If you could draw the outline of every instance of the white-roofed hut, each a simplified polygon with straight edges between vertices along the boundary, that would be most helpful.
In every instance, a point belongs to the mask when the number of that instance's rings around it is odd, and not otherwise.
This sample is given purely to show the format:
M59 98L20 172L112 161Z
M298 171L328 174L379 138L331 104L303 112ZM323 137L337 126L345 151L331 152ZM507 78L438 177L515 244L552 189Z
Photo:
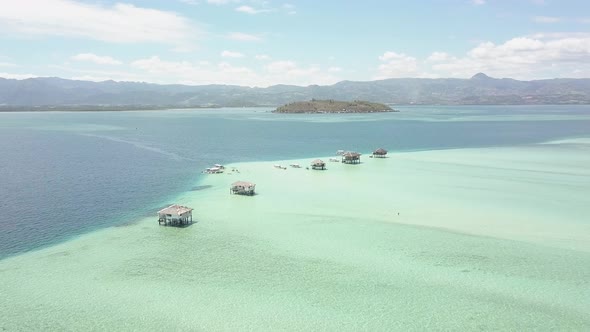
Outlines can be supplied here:
M376 149L378 150L373 151L373 157L378 158L386 158L388 151L382 148Z
M325 170L325 162L319 159L318 159L311 161L311 165L312 169L317 170Z
M190 224L193 222L192 217L192 213L193 209L188 207L174 204L168 207L158 211L159 223L160 225L169 226L182 226Z
M255 184L250 182L242 181L238 181L233 183L232 182L230 189L230 193L233 194L247 195L251 196L255 194Z
M360 163L360 158L361 154L357 152L344 152L346 153L342 154L342 163L352 164L356 164Z

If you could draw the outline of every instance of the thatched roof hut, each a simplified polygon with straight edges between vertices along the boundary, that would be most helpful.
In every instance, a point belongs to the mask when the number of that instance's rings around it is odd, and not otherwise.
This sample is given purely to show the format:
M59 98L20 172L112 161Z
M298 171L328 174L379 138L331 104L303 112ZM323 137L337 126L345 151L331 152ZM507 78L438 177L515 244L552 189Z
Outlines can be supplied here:
M311 165L312 169L326 170L325 169L325 162L319 159L317 159L313 161L312 160Z
M357 152L349 152L351 151L343 153L342 156L342 162L351 164L360 163L360 158L361 154Z
M382 148L379 148L373 152L373 156L376 157L382 158L386 156L388 152L388 151Z
M168 207L158 211L158 219L160 224L169 225L179 226L187 224L192 223L192 213L193 209L188 207L174 204Z
M255 193L255 188L256 184L250 182L242 181L239 181L232 183L230 189L230 193L234 194L247 195L254 195Z

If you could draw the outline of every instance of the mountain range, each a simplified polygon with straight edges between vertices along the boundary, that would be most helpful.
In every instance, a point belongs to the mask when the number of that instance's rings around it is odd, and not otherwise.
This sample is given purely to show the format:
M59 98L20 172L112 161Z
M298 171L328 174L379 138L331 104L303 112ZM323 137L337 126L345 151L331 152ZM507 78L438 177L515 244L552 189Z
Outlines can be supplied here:
M157 108L176 107L257 106L276 106L297 101L316 99L330 99L347 101L360 100L390 104L490 105L497 104L590 104L590 79L551 79L524 81L507 78L498 79L479 73L468 79L443 78L439 79L415 78L399 78L371 81L342 81L332 85L312 85L308 86L276 85L264 88L229 85L162 85L149 83L104 81L98 82L72 80L50 77L25 79L21 80L0 78L0 109L7 110L70 108L75 109Z

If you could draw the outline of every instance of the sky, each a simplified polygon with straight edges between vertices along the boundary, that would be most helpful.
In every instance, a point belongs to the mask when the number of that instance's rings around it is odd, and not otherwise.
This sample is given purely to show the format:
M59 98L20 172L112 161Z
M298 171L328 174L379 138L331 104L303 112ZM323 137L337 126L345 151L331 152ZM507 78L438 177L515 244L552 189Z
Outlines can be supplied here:
M590 77L590 0L427 0L417 1L339 0L117 0L0 0L0 77L19 79L48 76L82 80L102 81L106 80L147 82L165 84L226 84L265 87L277 84L310 85L328 85L344 80L362 81L407 77L436 78L468 78L481 71L493 77L508 77L522 80Z

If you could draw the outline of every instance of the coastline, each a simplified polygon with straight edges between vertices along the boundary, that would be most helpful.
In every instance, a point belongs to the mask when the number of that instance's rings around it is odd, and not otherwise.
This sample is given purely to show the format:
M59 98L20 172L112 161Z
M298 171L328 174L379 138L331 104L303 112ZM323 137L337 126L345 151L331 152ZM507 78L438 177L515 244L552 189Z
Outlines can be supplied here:
M362 157L360 166L328 162L326 172L304 169L315 158L229 164L241 172L205 175L196 184L208 188L179 194L175 203L193 207L196 222L188 228L159 227L155 215L127 225L100 230L51 247L0 260L0 276L5 282L0 289L7 299L0 307L7 316L3 327L33 329L84 328L277 329L376 329L427 326L432 323L441 328L487 326L493 329L524 327L585 329L590 323L585 315L590 291L584 281L589 272L590 252L588 226L578 222L587 210L583 195L572 201L573 194L587 190L586 183L578 183L589 171L583 170L579 144L586 150L588 141L580 140L570 147L571 140L523 147L487 148L391 153L387 159ZM228 194L229 183L239 180L256 182L258 194L252 198ZM300 163L303 168L275 169L274 164ZM162 312L161 306L174 304L184 309L178 312ZM40 306L44 309L37 315L23 317ZM455 303L462 308L447 307L441 302ZM480 311L497 313L480 315Z

